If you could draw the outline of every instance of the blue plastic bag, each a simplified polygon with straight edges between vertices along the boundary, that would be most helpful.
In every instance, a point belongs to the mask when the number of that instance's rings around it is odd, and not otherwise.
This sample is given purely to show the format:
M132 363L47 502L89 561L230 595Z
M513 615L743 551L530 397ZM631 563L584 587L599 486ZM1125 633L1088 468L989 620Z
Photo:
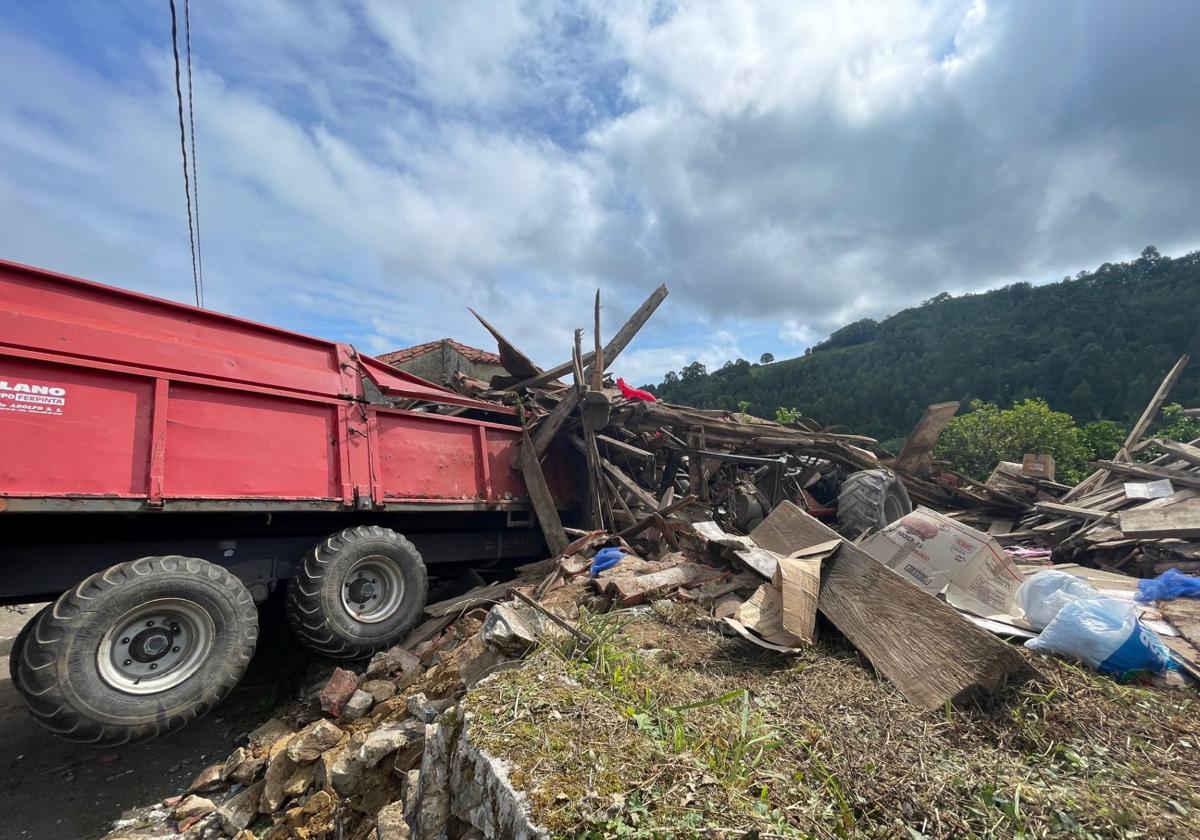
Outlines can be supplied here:
M618 547L610 547L599 550L594 556L590 571L592 577L596 577L599 573L616 565L626 556L622 549Z
M1174 666L1170 652L1154 632L1140 623L1132 604L1111 598L1098 597L1071 601L1063 605L1055 617L1038 636L1024 643L1027 648L1061 654L1081 661L1099 671L1119 676L1138 671L1163 672Z
M1138 582L1137 600L1143 602L1174 599L1180 597L1200 597L1200 577L1183 574L1176 568L1170 568L1154 579L1142 580Z

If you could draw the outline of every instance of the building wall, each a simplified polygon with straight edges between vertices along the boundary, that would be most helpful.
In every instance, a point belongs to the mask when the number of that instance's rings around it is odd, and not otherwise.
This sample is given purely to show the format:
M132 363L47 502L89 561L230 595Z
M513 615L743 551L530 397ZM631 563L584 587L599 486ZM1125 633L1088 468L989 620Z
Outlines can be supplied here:
M444 383L453 372L462 371L465 375L488 382L495 375L507 375L502 366L474 362L449 345L442 345L441 347L421 355L398 365L401 369L439 385Z

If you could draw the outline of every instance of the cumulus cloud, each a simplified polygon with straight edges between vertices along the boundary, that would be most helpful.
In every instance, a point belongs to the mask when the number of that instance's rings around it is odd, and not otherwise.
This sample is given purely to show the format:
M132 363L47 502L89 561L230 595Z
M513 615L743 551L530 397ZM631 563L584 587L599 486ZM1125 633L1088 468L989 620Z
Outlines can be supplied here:
M1191 88L1200 74L1200 9L1174 3L1079 2L1053 5L967 0L787 4L713 0L686 4L565 2L355 4L217 1L192 7L204 256L211 306L357 343L374 352L446 335L488 343L464 306L475 305L546 364L561 360L598 284L605 289L605 321L613 327L659 282L668 282L673 295L621 362L629 379L648 381L697 359L714 368L728 359L800 350L851 319L881 316L945 290L968 291L1024 278L1036 282L1135 253L1151 241L1168 253L1196 246L1200 174L1194 155L1200 112ZM105 11L67 4L51 19L0 10L0 47L12 72L0 75L0 254L186 300L191 288L170 55L162 9L147 0L123 0Z

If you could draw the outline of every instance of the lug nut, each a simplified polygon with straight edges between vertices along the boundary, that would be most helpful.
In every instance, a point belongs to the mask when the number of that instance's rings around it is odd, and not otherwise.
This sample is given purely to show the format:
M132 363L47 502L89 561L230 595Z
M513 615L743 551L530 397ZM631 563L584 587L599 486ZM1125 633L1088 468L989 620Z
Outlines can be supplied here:
M125 659L123 663L124 666L129 666L132 664L132 660L128 659Z
M122 644L129 644L130 640L129 637L123 637L120 642Z
M154 670L158 667L157 663L151 663L149 667L151 669L149 670Z
M176 652L176 653L180 651L180 647L179 646L175 646L172 648L172 652Z
M154 626L154 620L150 620L146 622L146 627L150 627Z

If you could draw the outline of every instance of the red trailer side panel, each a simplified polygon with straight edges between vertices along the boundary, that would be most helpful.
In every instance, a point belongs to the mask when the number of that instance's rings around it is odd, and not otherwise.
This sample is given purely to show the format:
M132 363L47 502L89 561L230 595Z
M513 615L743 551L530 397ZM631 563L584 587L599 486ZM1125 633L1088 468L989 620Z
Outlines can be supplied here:
M337 450L337 405L173 383L169 393L166 437L168 444L163 490L164 498L340 498Z
M26 495L90 494L140 498L147 495L150 421L153 405L154 380L18 359L4 359L0 371L0 490L19 490Z

